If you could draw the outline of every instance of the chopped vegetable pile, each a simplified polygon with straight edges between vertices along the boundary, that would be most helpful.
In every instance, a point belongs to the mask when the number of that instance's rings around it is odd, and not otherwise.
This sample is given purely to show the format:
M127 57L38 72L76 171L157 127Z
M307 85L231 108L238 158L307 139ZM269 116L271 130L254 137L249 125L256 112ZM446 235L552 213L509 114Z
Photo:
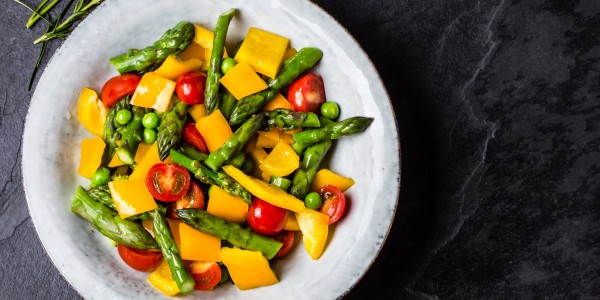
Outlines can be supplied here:
M324 55L318 48L303 48L297 51L290 47L289 39L262 29L250 28L238 49L227 51L224 43L229 25L238 11L232 9L220 15L213 32L188 22L181 22L167 31L154 44L143 49L132 49L109 60L121 75L109 79L101 90L100 99L94 90L84 87L79 98L78 115L81 125L95 137L82 140L78 174L92 181L89 189L78 187L70 209L117 244L118 253L126 264L137 271L150 272L147 282L166 295L187 294L194 290L211 290L221 283L232 281L241 291L274 284L279 280L270 266L271 261L286 256L293 248L295 236L302 235L304 247L311 258L317 260L323 253L330 226L343 217L347 201L343 192L353 185L354 181L321 166L335 139L359 133L367 129L374 119L366 117L354 117L337 121L341 108L334 102L326 101L324 79L311 71Z

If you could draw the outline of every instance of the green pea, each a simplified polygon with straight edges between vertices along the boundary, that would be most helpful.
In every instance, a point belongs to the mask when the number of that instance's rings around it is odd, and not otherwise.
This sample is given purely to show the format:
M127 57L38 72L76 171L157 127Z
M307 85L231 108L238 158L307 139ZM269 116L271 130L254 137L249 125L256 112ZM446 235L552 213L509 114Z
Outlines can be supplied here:
M118 123L122 125L126 125L131 120L132 116L132 112L126 109L123 109L118 111L115 117L115 119Z
M110 180L110 172L107 168L103 167L101 167L96 170L91 179L91 181L92 185L96 186L103 185L107 184Z
M321 105L321 115L329 119L333 119L337 118L340 112L340 110L338 104L334 102L326 102Z
M157 128L159 126L160 120L160 119L156 113L152 112L145 114L142 120L142 123L143 127L151 129Z
M156 130L147 128L145 128L143 132L143 137L144 143L149 144L151 144L155 142L157 138L157 134Z
M304 200L305 202L306 207L312 209L316 210L320 208L322 204L322 200L320 195L319 194L315 192L312 192L307 195L306 195Z
M229 57L224 59L223 59L221 63L221 72L224 74L228 73L237 63L233 58Z

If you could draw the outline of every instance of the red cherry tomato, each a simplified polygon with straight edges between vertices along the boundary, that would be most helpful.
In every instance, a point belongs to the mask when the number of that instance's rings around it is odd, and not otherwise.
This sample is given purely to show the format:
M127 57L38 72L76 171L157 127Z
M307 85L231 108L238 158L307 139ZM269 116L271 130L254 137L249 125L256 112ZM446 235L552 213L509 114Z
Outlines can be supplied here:
M218 284L221 279L222 274L221 269L216 262L210 262L194 261L189 265L189 269L191 277L195 280L195 290L211 290Z
M314 74L310 73L301 77L292 83L288 91L288 100L291 104L295 112L296 111L319 113L321 104L325 102L326 97L324 85L322 78Z
M329 215L329 224L336 223L343 215L345 211L346 203L346 199L343 193L336 187L332 185L326 185L321 188L319 193L324 201L320 210L323 213Z
M118 244L118 252L121 258L127 265L136 270L144 272L150 272L154 270L162 262L163 256L160 251L145 250L130 248L124 245Z
M176 81L176 94L181 100L183 102L191 105L204 103L204 96L206 81L206 76L204 73L197 71L189 71L179 76Z
M171 202L181 199L188 191L190 184L190 176L188 171L182 166L175 164L158 163L149 169L146 179L146 186L153 197L160 201Z
M201 189L199 185L192 181L191 180L190 186L186 195L182 198L170 204L167 210L167 217L175 219L179 219L179 217L175 214L174 209L192 208L203 209L205 204L204 196Z
M277 253L274 257L274 258L278 258L282 257L286 255L291 251L294 241L295 235L293 231L290 231L284 230L276 236L272 237L283 244L279 251Z
M274 236L283 230L288 216L287 210L273 205L265 201L258 198L254 198L248 211L247 218L247 222L251 229L260 234L268 236Z
M182 134L183 140L190 144L195 148L204 153L208 153L208 149L206 144L202 136L196 127L194 123L189 122L185 124Z
M118 100L127 95L133 94L135 92L136 88L140 81L141 77L137 75L133 74L122 74L114 77L108 80L104 85L101 91L101 99L105 106L110 107L115 104Z

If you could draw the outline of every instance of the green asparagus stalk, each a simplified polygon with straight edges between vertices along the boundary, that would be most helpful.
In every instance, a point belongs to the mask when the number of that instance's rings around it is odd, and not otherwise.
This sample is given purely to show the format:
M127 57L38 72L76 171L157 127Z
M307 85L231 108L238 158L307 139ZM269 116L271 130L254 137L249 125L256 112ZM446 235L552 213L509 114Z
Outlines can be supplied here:
M197 161L202 162L208 158L208 154L206 154L198 150L194 147L186 142L182 142L179 147L179 151L188 157L192 159Z
M195 29L192 23L183 21L172 28L166 31L159 40L152 45L140 50L138 49L130 49L127 53L111 58L110 63L116 68L119 73L140 72L140 73L154 70L171 54L177 55L184 51L193 40L195 33Z
M173 108L162 116L162 120L157 132L157 140L160 160L163 161L169 156L169 150L179 143L184 126L185 121L188 112L189 106L181 101L175 96L173 96L173 102L174 100Z
M234 108L238 101L237 100L228 90L224 89L223 88L223 92L220 93L220 98L218 106L218 110L219 109L226 120L229 120L230 117Z
M153 223L154 227L154 233L157 241L163 254L164 259L166 260L170 268L172 278L176 283L181 293L186 294L190 292L194 289L195 282L189 273L180 256L180 252L175 242L171 232L169 226L163 216L156 210L153 213L154 219Z
M364 117L353 117L337 122L333 122L321 128L317 129L307 130L293 134L294 142L292 146L296 153L300 154L309 146L330 139L339 139L340 137L352 135L362 132L367 129L372 122L374 118Z
M292 186L290 189L289 193L302 200L308 194L316 173L320 165L332 143L330 139L311 146L310 146L303 155L300 168L295 171L292 181Z
M276 78L269 83L269 88L258 93L245 97L238 102L231 115L229 122L232 125L238 125L244 122L261 109L265 104L276 96L279 91L293 82L296 78L319 62L323 54L321 50L314 48L303 48L287 61L287 66L278 74Z
M208 158L204 162L204 164L213 170L216 171L228 160L235 154L241 151L246 144L255 133L263 127L266 122L266 118L264 114L257 114L242 125L235 132L220 148L210 154Z
M125 164L130 165L134 163L134 158L138 147L143 138L143 129L142 120L144 116L150 110L142 107L133 106L132 108L133 116L132 120L125 126L121 132L122 138L122 143L116 151L119 157L120 161Z
M221 72L221 65L225 44L225 40L230 22L237 12L237 9L230 9L219 16L215 27L212 51L210 61L210 65L207 74L205 93L205 105L207 114L210 114L213 110L217 108L219 99L218 92L220 83L219 82L223 75Z
M196 160L194 160L171 148L170 155L172 160L176 163L188 169L195 177L197 179L203 183L211 185L216 185L222 188L229 194L240 197L246 202L250 204L251 203L252 195L242 186L228 175L222 171L215 172L206 167Z
M295 112L291 110L279 108L269 112L265 113L268 119L267 124L264 130L270 130L276 127L278 127L284 130L292 130L301 127L307 128L308 127L321 127L319 117L315 114L311 112Z
M268 259L273 258L282 246L282 243L270 238L260 235L238 225L240 224L228 222L203 210L195 209L174 209L177 216L186 224L204 233L227 241L233 245L245 249L255 251L259 251Z
M104 167L108 166L114 155L116 150L119 146L117 142L121 139L121 132L117 130L117 128L114 123L116 115L119 110L126 109L128 110L131 109L131 105L129 104L130 98L128 95L120 100L115 104L111 107L107 115L104 126L103 139L106 145L103 154L100 167Z
M141 225L132 221L122 219L112 210L103 204L92 199L80 185L76 191L71 206L71 210L86 220L101 233L107 237L119 243L132 248L141 249L158 249L158 244L150 235Z
M275 176L271 176L269 182L270 180L270 184L272 184L287 192L291 184L291 181L288 179L284 177Z

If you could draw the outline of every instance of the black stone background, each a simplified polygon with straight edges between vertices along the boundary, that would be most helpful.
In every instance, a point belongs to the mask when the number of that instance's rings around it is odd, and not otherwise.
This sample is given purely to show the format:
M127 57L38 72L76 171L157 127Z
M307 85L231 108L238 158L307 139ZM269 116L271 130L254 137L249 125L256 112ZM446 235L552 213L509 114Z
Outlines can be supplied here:
M402 155L402 181L400 202L392 231L379 257L362 281L347 295L348 299L380 298L401 299L594 299L600 298L600 220L597 197L600 186L600 2L593 0L481 0L426 0L334 1L316 0L318 4L347 28L371 58L381 75L391 97L400 130ZM30 31L23 27L29 13L14 2L7 0L0 10L0 87L0 287L0 299L67 299L79 297L53 266L42 248L29 217L22 185L20 148L24 122L32 92L27 91L28 78L39 49L29 43L43 30L39 25ZM60 44L50 44L43 66ZM26 4L35 5L39 1L25 0Z

